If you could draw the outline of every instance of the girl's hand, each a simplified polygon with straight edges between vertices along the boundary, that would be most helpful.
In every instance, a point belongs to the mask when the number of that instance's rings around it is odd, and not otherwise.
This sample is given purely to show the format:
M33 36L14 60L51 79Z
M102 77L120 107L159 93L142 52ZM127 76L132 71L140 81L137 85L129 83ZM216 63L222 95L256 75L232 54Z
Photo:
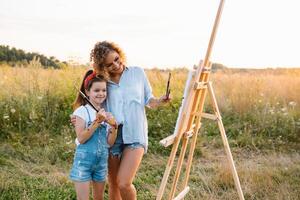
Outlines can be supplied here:
M108 112L106 114L106 120L105 121L110 125L115 128L117 128L117 123L112 114Z
M104 121L105 121L106 117L106 113L104 109L100 109L98 113L96 115L96 120L95 121L99 124Z

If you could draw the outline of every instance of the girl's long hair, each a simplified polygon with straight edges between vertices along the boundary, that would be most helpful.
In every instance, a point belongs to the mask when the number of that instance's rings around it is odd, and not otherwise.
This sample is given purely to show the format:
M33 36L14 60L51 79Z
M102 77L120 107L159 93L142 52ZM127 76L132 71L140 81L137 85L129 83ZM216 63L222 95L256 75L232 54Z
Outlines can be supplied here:
M82 105L85 105L87 103L85 99L81 96L79 92L78 92L77 96L75 100L72 105L73 109L74 110ZM94 70L89 69L91 70L88 70L85 74L80 86L80 91L84 93L87 97L85 90L84 82L87 77L94 72L92 71Z

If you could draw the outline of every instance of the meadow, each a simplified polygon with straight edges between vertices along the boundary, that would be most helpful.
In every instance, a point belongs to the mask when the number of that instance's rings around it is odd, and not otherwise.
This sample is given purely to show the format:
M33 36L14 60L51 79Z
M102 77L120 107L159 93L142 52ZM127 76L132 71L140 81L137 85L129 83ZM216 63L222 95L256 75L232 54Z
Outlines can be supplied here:
M79 86L83 73L89 68L75 67L70 67L63 69L43 69L38 61L33 61L26 67L13 67L2 65L0 69L1 78L0 83L0 199L76 199L75 193L72 182L68 178L75 147L74 141L75 133L69 122L69 116L72 112L71 105L76 95L74 84ZM211 78L234 159L244 194L246 199L284 199L293 200L300 199L300 91L300 69L268 69L258 70L236 69L222 69L212 73ZM159 145L159 140L173 133L188 71L183 69L163 70L154 69L146 71L155 95L159 96L164 93L168 72L172 72L171 92L173 99L169 105L153 110L146 109L149 125L149 150L143 159L142 164L134 183L138 191L138 199L154 199L164 172L170 150ZM191 189L186 199L238 199L217 126L214 122L204 120L199 135L189 183ZM205 108L207 112L211 111L210 104L206 103Z

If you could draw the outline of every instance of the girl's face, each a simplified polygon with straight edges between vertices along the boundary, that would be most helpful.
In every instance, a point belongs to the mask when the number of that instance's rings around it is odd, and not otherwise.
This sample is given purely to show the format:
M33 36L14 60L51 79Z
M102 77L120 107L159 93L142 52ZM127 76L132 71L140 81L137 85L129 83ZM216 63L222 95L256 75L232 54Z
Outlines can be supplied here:
M111 51L107 56L104 62L104 66L108 71L109 74L121 74L123 71L124 66L123 65L120 57L118 53L114 51Z
M93 103L97 105L99 105L105 101L107 95L106 82L94 82L91 87L89 91L87 91L87 95L89 96L89 100Z

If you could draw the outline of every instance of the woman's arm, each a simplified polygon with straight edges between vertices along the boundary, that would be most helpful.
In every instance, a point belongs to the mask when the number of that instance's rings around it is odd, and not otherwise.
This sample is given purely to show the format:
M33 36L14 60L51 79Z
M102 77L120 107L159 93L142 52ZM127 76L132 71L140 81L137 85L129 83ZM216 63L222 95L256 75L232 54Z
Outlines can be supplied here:
M153 109L154 108L156 108L162 105L164 105L168 103L169 101L170 103L171 98L166 96L167 95L164 95L159 98L151 97L149 101L147 106L148 106Z
M144 70L141 68L140 67L141 72L141 76L143 77L144 93L144 98L146 106L152 108L156 108L169 102L170 102L171 98L172 97L164 95L159 98L154 97L152 92L152 88Z

